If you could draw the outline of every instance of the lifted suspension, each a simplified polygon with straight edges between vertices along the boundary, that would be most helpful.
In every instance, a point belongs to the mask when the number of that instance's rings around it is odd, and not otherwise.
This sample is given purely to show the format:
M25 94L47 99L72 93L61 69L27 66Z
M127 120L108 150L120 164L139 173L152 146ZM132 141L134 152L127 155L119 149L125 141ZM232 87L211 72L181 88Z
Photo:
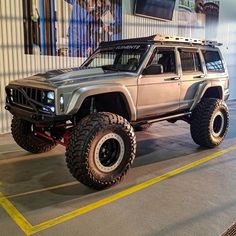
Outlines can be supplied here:
M58 125L52 128L65 128L65 132L63 133L63 137L61 138L54 138L51 136L45 133L35 130L34 129L34 134L36 134L38 136L53 142L57 144L61 145L65 147L67 147L68 142L72 128L73 128L71 124L62 124ZM46 127L42 126L35 126L38 128L42 128L42 129Z

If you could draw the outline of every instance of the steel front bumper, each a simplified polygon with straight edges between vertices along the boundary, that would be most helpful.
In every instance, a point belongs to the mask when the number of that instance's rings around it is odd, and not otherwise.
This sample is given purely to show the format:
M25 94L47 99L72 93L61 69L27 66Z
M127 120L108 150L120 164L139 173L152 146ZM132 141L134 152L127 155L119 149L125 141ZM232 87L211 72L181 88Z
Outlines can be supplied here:
M33 123L51 124L55 124L55 122L61 122L66 121L72 119L72 116L68 115L57 115L53 112L46 106L38 101L34 100L28 96L24 90L22 88L13 86L15 87L8 86L7 88L6 86L6 93L7 95L6 100L6 104L5 109L9 111L12 115L19 117L21 119L29 121ZM17 90L18 93L20 93L20 101L24 100L23 104L19 104L13 101L11 93L10 92L11 89Z

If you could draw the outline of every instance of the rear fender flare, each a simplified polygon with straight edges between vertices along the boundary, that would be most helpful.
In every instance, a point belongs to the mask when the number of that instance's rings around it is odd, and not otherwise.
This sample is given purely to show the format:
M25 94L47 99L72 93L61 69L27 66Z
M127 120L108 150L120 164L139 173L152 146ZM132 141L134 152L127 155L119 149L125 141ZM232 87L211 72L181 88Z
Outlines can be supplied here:
M207 80L203 82L199 85L199 86L194 98L194 101L190 109L190 111L193 111L197 105L202 99L204 95L209 88L212 88L216 87L220 88L222 93L221 93L223 96L223 89L221 85L217 84L213 84L212 81L207 81Z

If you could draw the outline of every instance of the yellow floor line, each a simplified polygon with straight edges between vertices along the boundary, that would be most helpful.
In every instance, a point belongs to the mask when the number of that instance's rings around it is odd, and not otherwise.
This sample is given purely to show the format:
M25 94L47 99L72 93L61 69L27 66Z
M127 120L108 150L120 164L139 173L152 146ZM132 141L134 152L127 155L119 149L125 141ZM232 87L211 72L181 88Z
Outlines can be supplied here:
M26 235L31 235L31 233L33 229L33 227L25 218L12 204L1 192L0 194L0 204L8 214L22 230Z
M164 180L196 167L209 161L220 156L236 149L236 145L235 145L201 159L188 164L184 166L152 179L139 184L117 193L81 208L44 222L34 226L32 226L16 208L12 204L9 200L0 193L0 204L15 222L23 231L27 235L31 235L52 227L59 224L67 221L98 208L125 197L160 182Z
M174 170L167 173L163 175L159 176L140 184L134 186L123 191L117 193L113 195L98 201L81 208L71 212L65 214L59 217L55 218L34 226L30 234L34 234L41 231L52 227L81 215L98 208L125 197L139 191L173 176L177 175L183 172L188 170L205 163L213 159L231 151L236 149L236 146L233 146L229 148L218 152L201 159Z

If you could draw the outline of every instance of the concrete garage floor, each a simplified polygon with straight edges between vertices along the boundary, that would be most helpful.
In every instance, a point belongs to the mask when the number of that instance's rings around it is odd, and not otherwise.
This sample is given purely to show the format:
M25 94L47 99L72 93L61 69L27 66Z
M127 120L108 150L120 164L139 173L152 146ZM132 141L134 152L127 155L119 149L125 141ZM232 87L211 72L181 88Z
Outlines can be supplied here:
M149 131L137 133L138 143L137 157L129 174L121 184L105 191L97 192L89 189L74 180L68 172L64 160L64 151L62 147L58 147L49 153L38 155L31 155L20 148L15 144L10 135L0 135L0 192L4 195L0 196L0 236L33 234L49 236L56 235L170 235L202 235L207 236L220 235L236 221L236 106L234 102L230 106L231 122L230 131L224 143L218 148L211 150L204 150L195 145L191 138L188 125L183 122L172 124L165 122L154 125ZM175 173L178 168L206 157L211 157L209 161L184 171L164 180L126 196L119 196L108 203L111 198L117 193L171 171ZM99 200L104 199L103 206L96 208ZM225 153L218 152L225 149ZM227 148L234 146L231 150Z

